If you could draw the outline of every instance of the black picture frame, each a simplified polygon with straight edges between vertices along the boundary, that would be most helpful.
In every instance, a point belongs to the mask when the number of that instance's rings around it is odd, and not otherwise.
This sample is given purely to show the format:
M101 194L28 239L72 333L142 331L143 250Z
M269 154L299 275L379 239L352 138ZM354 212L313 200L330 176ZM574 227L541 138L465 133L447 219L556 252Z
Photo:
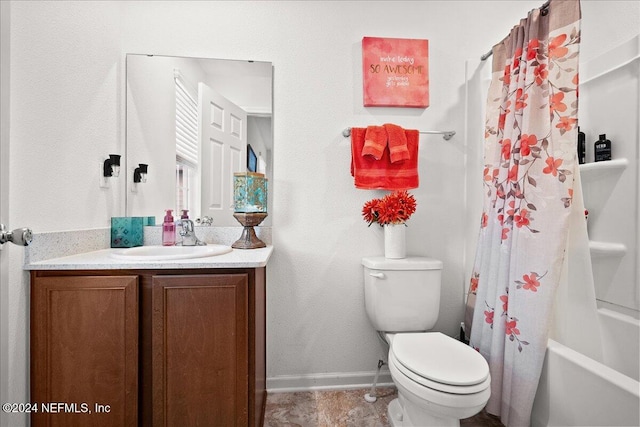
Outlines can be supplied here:
M257 157L254 151L251 146L252 145L247 144L247 170L250 172L257 172Z

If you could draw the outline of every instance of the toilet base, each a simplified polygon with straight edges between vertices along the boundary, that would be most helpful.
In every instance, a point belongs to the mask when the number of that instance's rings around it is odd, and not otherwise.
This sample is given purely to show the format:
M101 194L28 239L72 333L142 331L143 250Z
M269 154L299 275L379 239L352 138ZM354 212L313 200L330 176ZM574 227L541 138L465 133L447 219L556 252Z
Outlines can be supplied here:
M402 423L403 419L402 409L400 404L398 398L391 400L388 406L387 413L388 419L392 427L402 427Z
M418 426L423 427L460 427L460 421L457 419L446 419L429 414L411 404L407 405L407 401L400 394L399 397L391 401L388 406L387 413L388 418L392 427L414 427Z

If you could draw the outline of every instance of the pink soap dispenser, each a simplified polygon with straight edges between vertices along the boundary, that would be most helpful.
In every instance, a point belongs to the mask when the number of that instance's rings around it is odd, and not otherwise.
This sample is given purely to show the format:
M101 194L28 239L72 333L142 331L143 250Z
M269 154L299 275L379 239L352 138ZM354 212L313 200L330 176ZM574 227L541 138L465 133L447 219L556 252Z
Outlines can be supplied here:
M162 233L162 246L171 246L175 245L176 233L174 219L172 215L172 210L167 210L164 219Z

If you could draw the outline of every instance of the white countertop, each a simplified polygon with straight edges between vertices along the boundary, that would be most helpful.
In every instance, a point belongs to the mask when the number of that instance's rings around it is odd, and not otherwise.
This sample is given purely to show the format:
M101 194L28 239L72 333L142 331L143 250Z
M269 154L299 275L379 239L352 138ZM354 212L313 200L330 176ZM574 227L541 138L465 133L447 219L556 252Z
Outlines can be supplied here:
M24 270L96 270L119 269L174 269L227 268L250 268L265 267L273 251L273 246L269 244L266 248L250 249L234 249L230 252L214 256L198 258L163 261L151 261L125 260L113 258L109 255L119 249L105 249L28 263L24 265Z

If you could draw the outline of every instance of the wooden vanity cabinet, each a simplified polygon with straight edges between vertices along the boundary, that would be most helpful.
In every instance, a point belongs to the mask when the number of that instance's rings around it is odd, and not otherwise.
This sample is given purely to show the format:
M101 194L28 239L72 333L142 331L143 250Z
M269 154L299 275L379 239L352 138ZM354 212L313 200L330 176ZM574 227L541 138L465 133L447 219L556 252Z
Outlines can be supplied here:
M47 402L87 402L93 411L95 402L109 406L111 412L98 414L32 414L32 425L187 426L261 426L266 398L265 311L265 268L167 270L32 271L31 353L32 401Z

